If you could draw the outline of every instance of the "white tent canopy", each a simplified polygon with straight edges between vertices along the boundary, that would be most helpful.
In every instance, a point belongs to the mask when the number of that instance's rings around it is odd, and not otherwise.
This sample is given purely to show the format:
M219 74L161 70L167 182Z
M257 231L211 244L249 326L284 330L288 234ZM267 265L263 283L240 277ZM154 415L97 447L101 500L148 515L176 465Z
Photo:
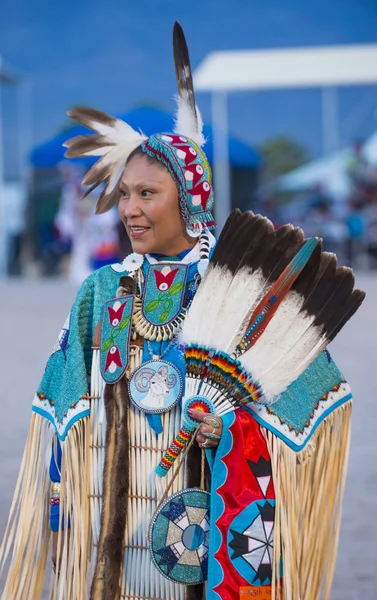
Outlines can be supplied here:
M278 189L289 191L303 191L308 190L319 184L327 191L335 196L344 196L348 193L349 186L345 170L347 162L350 156L350 150L346 149L328 156L309 163L281 177L277 181L277 185Z
M324 155L339 148L337 86L368 85L377 83L377 43L363 45L311 47L233 51L218 51L210 53L197 68L194 74L195 89L199 91L212 93L212 117L214 144L215 185L217 202L216 217L221 227L230 211L230 195L229 166L226 141L228 137L227 93L248 90L252 91L277 89L318 87L322 89L323 125ZM342 184L335 182L337 187Z
M195 88L199 91L225 91L260 90L284 88L294 88L372 84L377 82L377 44L366 45L306 47L271 50L219 51L210 53L195 71Z
M349 191L349 182L346 172L346 166L351 154L351 148L347 148L316 160L312 161L302 166L279 178L277 182L278 188L287 191L304 191L314 187L315 185L320 184L332 195L339 198L343 198ZM364 155L371 165L377 166L377 131L363 144L363 151Z

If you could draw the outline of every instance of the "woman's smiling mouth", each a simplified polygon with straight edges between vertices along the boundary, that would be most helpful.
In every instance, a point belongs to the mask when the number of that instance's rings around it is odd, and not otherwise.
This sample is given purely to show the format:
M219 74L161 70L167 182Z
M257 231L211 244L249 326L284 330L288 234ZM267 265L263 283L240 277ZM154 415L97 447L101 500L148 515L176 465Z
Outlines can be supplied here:
M128 227L130 234L130 236L134 239L135 239L139 238L145 234L145 232L149 230L150 228L151 227L135 226L130 226Z

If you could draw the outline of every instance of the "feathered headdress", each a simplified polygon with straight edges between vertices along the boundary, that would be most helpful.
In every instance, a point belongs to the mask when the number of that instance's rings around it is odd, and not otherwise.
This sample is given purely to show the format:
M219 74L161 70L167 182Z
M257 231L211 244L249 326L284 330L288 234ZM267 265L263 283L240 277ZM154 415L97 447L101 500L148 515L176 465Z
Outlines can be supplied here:
M119 198L118 191L118 183L127 160L133 150L140 146L143 152L155 157L167 166L178 187L181 211L186 224L194 231L202 225L212 229L215 225L211 212L213 205L213 195L210 166L201 148L204 144L202 117L196 104L188 49L181 26L176 21L173 33L173 45L178 92L177 97L177 109L173 131L153 135L148 138L143 134L136 131L123 121L99 111L88 108L73 108L67 113L72 119L94 131L96 135L78 136L64 142L67 149L65 156L69 158L96 156L101 157L93 166L83 179L83 184L90 186L85 195L104 182L105 187L97 203L96 212L103 213L115 206Z

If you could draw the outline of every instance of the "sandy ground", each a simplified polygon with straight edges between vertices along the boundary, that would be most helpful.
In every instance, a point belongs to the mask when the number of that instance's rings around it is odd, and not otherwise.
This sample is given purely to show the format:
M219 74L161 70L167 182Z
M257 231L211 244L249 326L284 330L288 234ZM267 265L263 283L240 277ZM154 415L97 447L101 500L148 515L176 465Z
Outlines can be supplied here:
M336 600L377 600L377 482L377 396L373 381L377 368L377 276L361 275L357 279L358 286L367 291L367 298L362 308L336 340L331 349L333 355L353 388L354 396L354 410L351 451L343 514L342 528L336 574L331 599ZM0 328L2 343L0 367L1 384L0 393L0 533L2 537L11 500L30 418L30 406L33 394L41 376L45 363L75 295L75 288L61 280L25 281L0 282Z

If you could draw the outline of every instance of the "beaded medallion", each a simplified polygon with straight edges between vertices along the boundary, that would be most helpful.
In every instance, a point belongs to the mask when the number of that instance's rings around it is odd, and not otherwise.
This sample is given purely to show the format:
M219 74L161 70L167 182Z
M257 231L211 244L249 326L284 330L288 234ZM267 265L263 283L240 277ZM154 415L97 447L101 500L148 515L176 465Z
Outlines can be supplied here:
M129 392L130 398L135 405L144 412L153 413L163 413L168 411L180 400L183 387L183 383L181 374L178 368L170 362L159 360L152 360L144 363L134 371L129 381Z
M165 264L149 265L146 277L142 298L136 298L133 320L134 327L138 334L148 340L165 341L174 337L185 316L185 310L183 304L188 267L182 264Z
M198 488L189 488L176 493L166 499L153 517L149 532L149 548L153 562L162 575L174 582L187 585L194 585L199 584L206 580L208 567L210 494Z

